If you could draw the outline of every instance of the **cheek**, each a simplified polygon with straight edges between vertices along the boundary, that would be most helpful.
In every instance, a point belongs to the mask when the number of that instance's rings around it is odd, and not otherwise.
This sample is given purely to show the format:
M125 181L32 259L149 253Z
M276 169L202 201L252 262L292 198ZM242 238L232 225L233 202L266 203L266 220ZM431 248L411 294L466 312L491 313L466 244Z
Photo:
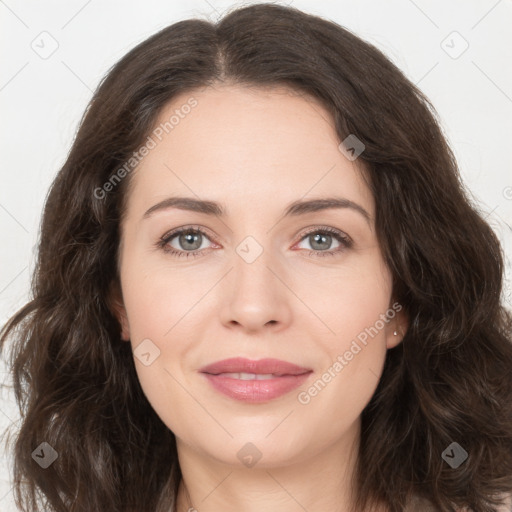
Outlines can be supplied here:
M392 284L391 273L379 258L369 258L367 262L348 267L338 274L338 278L330 280L324 298L317 292L309 297L312 304L316 304L321 317L330 332L316 337L317 345L328 355L328 359L315 386L309 389L304 388L302 404L313 403L312 409L318 409L317 414L325 414L320 411L335 404L341 407L334 410L334 416L343 424L353 414L352 419L360 413L374 392L381 374L386 354L386 338L389 329L385 320L386 313L394 316L390 310Z
M173 430L180 426L175 424L176 418L173 412L187 409L190 405L190 395L184 390L183 385L188 388L181 363L187 360L187 353L194 348L194 325L198 323L194 311L200 311L198 301L205 293L205 280L197 279L193 270L183 272L162 263L150 264L142 258L126 257L121 273L123 295L130 331L130 336L138 379L146 397L163 421Z
M364 257L354 258L346 265L341 267L334 272L326 273L324 277L320 273L317 280L310 279L307 283L303 283L303 293L306 303L323 322L329 332L325 339L338 340L334 343L339 347L338 343L346 343L353 339L378 322L377 328L383 331L383 326L379 316L385 314L390 305L392 286L391 274L380 258L373 254L369 254Z
M148 337L164 340L171 336L174 327L194 306L205 292L204 280L198 279L192 272L188 273L161 263L157 264L148 264L139 260L126 260L126 270L122 273L123 291L123 296L129 322L132 341Z
M185 391L189 387L185 381L182 365L193 345L187 327L187 318L188 302L184 296L173 288L169 289L170 282L155 278L157 272L134 277L130 286L127 285L125 303L130 326L130 337L138 380L145 395L154 410L162 420L173 432L183 434L180 429L182 422L176 412L185 410L190 407L190 395Z

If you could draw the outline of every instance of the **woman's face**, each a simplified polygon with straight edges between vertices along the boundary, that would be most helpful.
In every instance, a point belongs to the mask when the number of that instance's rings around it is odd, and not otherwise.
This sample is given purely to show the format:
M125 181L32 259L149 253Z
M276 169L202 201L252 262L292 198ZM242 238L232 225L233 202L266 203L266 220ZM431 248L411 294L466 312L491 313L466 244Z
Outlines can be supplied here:
M376 389L387 351L402 339L392 331L403 330L397 305L391 298L391 275L382 258L374 227L375 202L358 169L359 160L350 161L341 150L330 114L314 100L283 89L265 90L221 85L181 95L162 111L144 158L133 175L122 232L120 263L122 305L118 310L123 339L130 340L140 384L157 414L175 435L179 446L191 446L197 454L238 466L258 459L259 467L298 462L337 444L350 446L358 438L359 417ZM206 366L232 357L253 360L272 358L291 363L309 372L299 377L285 376L287 368L260 368L257 372L272 374L270 380L242 380L235 375L211 377L200 371ZM322 199L341 199L340 207L321 208L321 203L295 207L286 215L292 204ZM190 209L183 203L165 207L166 199L188 197ZM201 201L216 202L223 214L210 207L197 208ZM200 232L172 234L179 228L191 228ZM222 373L245 372L231 366Z

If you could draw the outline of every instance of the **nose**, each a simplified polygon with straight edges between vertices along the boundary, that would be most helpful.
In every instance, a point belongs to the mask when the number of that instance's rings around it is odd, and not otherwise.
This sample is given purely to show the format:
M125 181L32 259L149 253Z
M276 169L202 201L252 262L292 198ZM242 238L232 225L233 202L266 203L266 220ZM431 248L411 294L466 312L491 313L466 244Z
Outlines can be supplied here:
M255 332L263 328L277 330L284 329L290 322L292 314L290 301L293 294L287 286L286 272L276 259L271 257L270 251L265 250L253 261L235 253L233 259L233 268L227 277L221 288L221 308L220 313L222 323L228 327L232 328L236 327L251 332Z

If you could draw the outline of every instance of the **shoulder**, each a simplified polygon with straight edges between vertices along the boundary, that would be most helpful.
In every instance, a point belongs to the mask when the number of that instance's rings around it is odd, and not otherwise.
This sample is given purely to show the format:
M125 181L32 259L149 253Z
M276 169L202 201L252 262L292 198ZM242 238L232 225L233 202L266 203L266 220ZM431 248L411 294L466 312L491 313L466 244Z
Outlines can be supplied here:
M499 512L512 512L512 492L511 494L502 496L506 499L506 504L502 507L501 508Z
M409 502L407 508L406 507L407 512L419 512L417 511L426 512L440 512L429 500L418 496L414 496ZM512 494L502 496L506 499L505 504L497 509L497 512L512 512ZM459 512L473 512L470 508L465 508L458 511Z
M409 501L406 508L406 512L416 512L421 510L423 512L438 512L435 506L428 500L419 496L415 495Z

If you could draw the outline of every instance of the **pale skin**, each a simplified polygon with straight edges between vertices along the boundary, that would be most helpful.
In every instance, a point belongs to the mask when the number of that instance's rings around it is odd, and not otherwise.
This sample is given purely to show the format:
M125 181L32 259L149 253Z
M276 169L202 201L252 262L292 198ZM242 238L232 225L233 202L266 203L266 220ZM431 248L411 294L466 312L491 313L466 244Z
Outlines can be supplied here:
M297 394L311 387L364 329L372 326L393 305L391 273L384 262L375 232L375 203L357 165L342 154L332 118L318 102L283 88L268 90L231 85L218 85L176 96L160 114L159 125L193 95L198 104L146 156L133 176L123 225L120 258L121 292L116 311L122 328L121 337L135 347L148 338L161 352L149 366L134 358L139 381L154 410L175 435L183 479L178 496L178 512L194 507L198 512L270 511L347 512L352 502L351 481L359 440L361 412L371 399L381 374L387 350L400 343L407 326L403 311L395 315L308 404L299 403ZM208 363L237 356L253 359L276 358L314 369L307 382L295 391L261 404L247 404L218 393L197 371ZM227 209L224 217L174 208L158 209L144 219L145 211L171 195L219 202ZM284 218L283 213L293 201L334 197L346 198L368 212L368 219L354 207L332 208ZM176 235L166 246L180 252L199 252L197 257L176 257L156 245L163 236L182 226L203 230L195 245ZM251 264L239 255L236 247L250 235L263 251ZM236 455L249 442L261 452L261 459L249 469ZM334 229L353 240L349 248L328 232L322 246L314 245L314 236L324 228Z

